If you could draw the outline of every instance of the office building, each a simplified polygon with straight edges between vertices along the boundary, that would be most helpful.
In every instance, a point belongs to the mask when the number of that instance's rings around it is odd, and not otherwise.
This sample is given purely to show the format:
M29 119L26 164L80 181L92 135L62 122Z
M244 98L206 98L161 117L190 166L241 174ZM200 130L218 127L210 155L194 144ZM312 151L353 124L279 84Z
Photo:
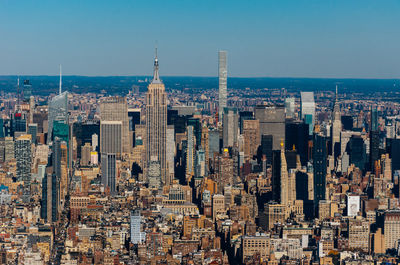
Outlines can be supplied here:
M262 105L260 106L256 106L255 111L255 119L259 120L260 128L260 135L272 135L273 141L272 146L273 150L280 150L280 144L281 140L285 138L285 110L282 105L270 106L266 106Z
M35 138L37 138L38 128L37 124L33 123L30 123L28 126L28 134L30 134L32 138L32 143L36 144L37 143L37 139Z
M81 162L80 165L83 166L89 166L91 160L91 156L92 148L90 144L91 143L85 143L85 144L82 148Z
M156 55L154 63L154 74L152 82L148 85L148 90L146 94L146 160L147 162L154 161L159 161L162 181L165 183L167 163L166 155L167 121L167 95L165 91L165 87L161 80L160 81L158 59Z
M123 145L123 135L122 137L123 129L123 125L122 121L101 121L100 128L100 150L101 154L112 153L116 155L118 159L121 158L122 153L124 148Z
M118 96L110 97L101 99L100 108L100 124L110 124L110 122L121 123L120 136L121 150L117 150L120 152L108 151L104 150L100 152L111 153L115 153L118 157L124 153L129 153L131 148L129 134L129 123L127 103L126 98ZM100 148L102 148L103 141L104 139L102 135L102 130L100 127L100 136L101 140L100 144Z
M315 119L315 108L314 93L312 92L301 92L301 117L309 126L309 135L312 135L314 129Z
M61 121L67 124L68 122L68 92L65 91L58 95L54 97L49 101L48 122L48 130L47 143L50 143L53 139L53 127L54 121Z
M175 157L176 153L175 146L175 133L174 126L172 125L168 125L167 128L167 140L166 149L167 169L166 185L170 185L171 184L173 179L174 179L175 169Z
M384 218L384 230L385 244L386 250L389 249L396 249L398 246L398 242L400 238L400 212L398 211L390 211L385 213Z
M139 244L143 243L145 240L146 233L144 232L142 232L141 226L142 218L141 214L139 210L133 212L130 219L130 227L131 243L136 245Z
M327 144L326 137L318 134L314 134L313 153L313 160L314 182L314 205L318 207L319 201L326 199L326 184L327 162Z
M186 180L190 183L190 179L194 176L195 164L194 166L195 160L195 151L196 139L194 135L194 130L193 126L188 126L187 129L187 139L186 158Z
M253 156L257 155L257 151L259 146L261 142L259 122L258 120L244 120L243 123L244 148L244 156L245 160L248 160L253 158Z
M236 108L224 108L223 123L223 146L226 147L233 147L237 145L238 133L238 112Z
M286 118L294 118L295 116L295 98L293 97L289 97L285 99L285 108Z
M15 152L16 164L17 168L16 175L18 181L24 181L26 187L30 187L29 186L31 179L32 154L31 139L32 139L31 135L24 135L19 137L18 137L15 142Z
M349 248L352 249L362 250L364 252L368 253L369 251L369 242L370 236L369 234L370 230L370 226L369 222L366 221L361 219L349 219L348 223L349 243Z
M102 176L101 179L105 189L109 189L109 191L111 195L115 195L116 193L116 154L108 153L102 153L101 156L101 172Z

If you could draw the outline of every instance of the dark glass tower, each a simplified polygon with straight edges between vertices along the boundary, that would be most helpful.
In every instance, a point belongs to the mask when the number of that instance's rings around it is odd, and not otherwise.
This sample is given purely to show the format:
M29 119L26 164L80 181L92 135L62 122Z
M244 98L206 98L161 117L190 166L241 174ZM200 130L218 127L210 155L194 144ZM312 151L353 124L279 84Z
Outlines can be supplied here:
M313 159L314 181L314 206L316 210L320 200L325 200L326 186L327 161L327 142L326 137L316 134L314 136L313 155Z

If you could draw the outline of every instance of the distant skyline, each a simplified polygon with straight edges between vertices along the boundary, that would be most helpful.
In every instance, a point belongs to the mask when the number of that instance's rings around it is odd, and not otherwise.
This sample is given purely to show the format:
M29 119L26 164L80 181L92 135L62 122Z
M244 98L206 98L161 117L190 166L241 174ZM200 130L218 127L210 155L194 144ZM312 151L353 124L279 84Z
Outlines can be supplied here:
M152 75L154 49L157 43L161 76L218 76L218 50L228 50L228 77L288 77L333 78L400 78L400 0L379 1L373 0L356 0L352 1L338 0L222 1L203 0L199 1L157 0L137 1L131 0L101 1L0 0L0 75L58 75L59 65L63 64L63 75L104 76L121 76Z

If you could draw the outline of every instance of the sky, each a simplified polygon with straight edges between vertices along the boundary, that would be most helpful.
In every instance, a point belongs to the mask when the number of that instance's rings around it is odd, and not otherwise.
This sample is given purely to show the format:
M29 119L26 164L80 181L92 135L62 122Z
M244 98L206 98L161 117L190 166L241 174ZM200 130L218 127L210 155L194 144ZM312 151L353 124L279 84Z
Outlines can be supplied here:
M65 75L107 76L112 75L152 75L154 49L157 44L161 76L216 76L218 72L218 50L228 50L228 75L239 77L316 77L339 78L400 78L400 0L394 0L249 0L245 1L205 0L121 0L113 1L91 0L0 0L0 75L57 75L61 64Z

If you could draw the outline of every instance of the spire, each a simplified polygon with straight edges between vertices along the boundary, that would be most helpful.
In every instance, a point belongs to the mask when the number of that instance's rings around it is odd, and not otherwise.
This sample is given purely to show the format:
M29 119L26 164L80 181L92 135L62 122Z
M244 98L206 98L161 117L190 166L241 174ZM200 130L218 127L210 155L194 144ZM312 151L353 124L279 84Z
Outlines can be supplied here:
M161 81L159 77L159 71L158 73L159 67L158 60L157 47L155 48L155 52L154 69L154 74L153 78L152 83L161 83Z
M336 88L335 95L336 103L338 100L338 86L336 83Z
M338 85L336 85L335 96L334 108L333 110L334 120L340 120L340 107L338 97Z
M63 93L62 92L62 67L60 63L60 72L59 87L59 94Z

